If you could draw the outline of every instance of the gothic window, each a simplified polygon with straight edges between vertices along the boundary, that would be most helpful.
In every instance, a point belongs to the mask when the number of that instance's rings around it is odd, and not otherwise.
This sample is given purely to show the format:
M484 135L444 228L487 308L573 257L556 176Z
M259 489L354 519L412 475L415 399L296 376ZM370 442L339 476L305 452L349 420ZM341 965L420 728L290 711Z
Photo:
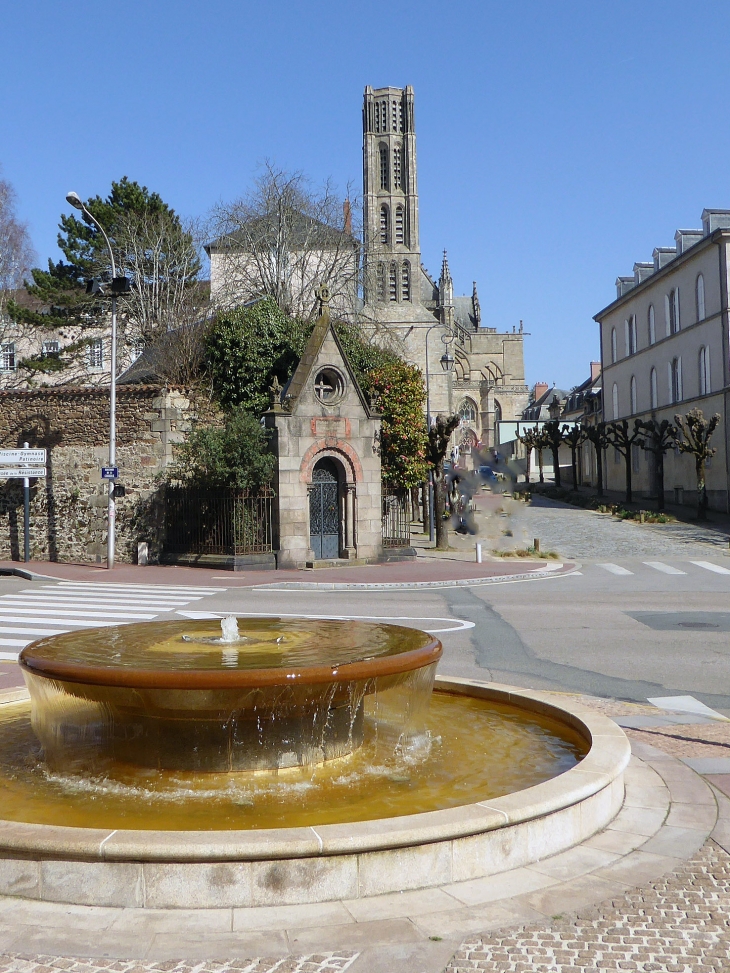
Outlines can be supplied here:
M710 373L710 361L709 348L702 346L699 353L699 394L704 395L709 394L711 390Z
M410 286L410 265L408 261L403 261L401 268L401 299L405 301L410 301L411 297Z
M657 376L656 368L652 367L650 374L650 395L651 409L656 409L658 406L658 399Z
M636 352L636 327L635 316L632 315L631 317L625 320L625 337L626 355L629 356Z
M394 149L393 156L393 188L396 190L402 189L401 174L401 148L398 144Z
M382 144L380 146L380 186L381 190L389 190L389 170L388 149L386 145Z
M475 425L477 418L477 411L475 403L469 399L464 399L458 409L458 414L463 425Z
M384 100L376 103L376 131L379 133L385 133L387 130L387 101Z
M655 314L653 305L649 305L647 314L648 322L648 340L650 345L654 344L656 340L655 325Z
M396 207L395 224L395 240L396 244L404 244L404 210L403 206L399 205Z
M631 375L630 386L630 398L631 414L634 415L638 412L637 405L637 385L635 377Z
M377 264L377 270L376 274L377 278L377 297L379 301L385 301L386 297L385 272L385 265L382 261Z
M613 416L614 420L618 418L619 403L618 402L618 386L614 382L612 390L612 400Z
M398 286L397 267L394 261L389 266L389 300L395 303L398 299Z
M387 244L389 241L389 214L387 205L382 205L380 209L380 240L381 244Z
M696 300L697 320L698 322L704 320L706 315L705 310L705 294L704 279L702 274L698 274L696 282Z
M617 359L617 341L616 330L614 327L611 332L611 355L612 363L615 363Z
M398 124L398 112L399 104L397 101L393 101L391 106L392 118L391 130L394 132L397 132L399 127Z

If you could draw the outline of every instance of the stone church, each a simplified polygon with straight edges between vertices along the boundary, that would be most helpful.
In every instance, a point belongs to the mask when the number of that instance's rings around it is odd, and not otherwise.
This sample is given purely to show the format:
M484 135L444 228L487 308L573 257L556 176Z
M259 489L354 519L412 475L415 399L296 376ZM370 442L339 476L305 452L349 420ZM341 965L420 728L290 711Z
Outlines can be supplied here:
M486 448L497 444L496 423L520 418L529 397L524 375L522 326L504 332L483 322L476 281L470 296L456 296L445 250L438 282L421 263L414 99L414 88L365 88L363 111L364 233L364 309L366 318L385 326L398 341L404 356L422 369L429 390L428 413L460 413L463 422L456 434L462 460L468 463L473 447ZM455 359L452 371L446 371L441 363L444 356Z

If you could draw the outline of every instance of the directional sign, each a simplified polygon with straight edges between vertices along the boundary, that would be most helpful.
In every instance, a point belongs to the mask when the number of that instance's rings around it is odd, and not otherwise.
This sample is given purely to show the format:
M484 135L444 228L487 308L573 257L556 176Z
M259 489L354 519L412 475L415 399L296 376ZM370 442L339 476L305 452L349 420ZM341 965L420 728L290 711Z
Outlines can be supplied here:
M0 464L23 464L40 466L46 464L46 448L28 449L0 449Z
M116 479L119 475L119 471L117 467L103 467L101 473L103 479Z
M16 478L46 477L46 467L29 467L0 467L0 479Z

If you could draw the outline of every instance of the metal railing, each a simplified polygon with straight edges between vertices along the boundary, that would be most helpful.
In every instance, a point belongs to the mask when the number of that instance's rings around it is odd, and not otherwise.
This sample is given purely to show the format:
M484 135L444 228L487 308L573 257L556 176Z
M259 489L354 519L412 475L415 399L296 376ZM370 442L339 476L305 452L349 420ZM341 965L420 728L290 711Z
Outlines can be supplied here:
M384 492L382 496L382 544L384 548L405 547L410 546L410 520L407 493L388 493Z
M260 491L223 491L202 494L197 490L182 487L168 486L165 496L165 554L237 555L273 552L275 507L273 491L267 488Z

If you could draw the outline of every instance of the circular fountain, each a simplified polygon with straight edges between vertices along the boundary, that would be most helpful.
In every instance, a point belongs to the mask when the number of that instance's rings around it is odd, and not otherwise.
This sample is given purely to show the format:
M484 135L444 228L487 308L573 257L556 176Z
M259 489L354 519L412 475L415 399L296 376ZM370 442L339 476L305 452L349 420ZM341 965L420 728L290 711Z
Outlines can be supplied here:
M432 636L410 628L360 622L230 618L223 621L161 622L77 632L40 640L24 649L20 659L31 699L0 706L0 892L77 903L171 908L283 904L362 896L468 879L514 867L569 847L603 827L620 808L629 742L612 721L541 694L434 676L442 645Z

